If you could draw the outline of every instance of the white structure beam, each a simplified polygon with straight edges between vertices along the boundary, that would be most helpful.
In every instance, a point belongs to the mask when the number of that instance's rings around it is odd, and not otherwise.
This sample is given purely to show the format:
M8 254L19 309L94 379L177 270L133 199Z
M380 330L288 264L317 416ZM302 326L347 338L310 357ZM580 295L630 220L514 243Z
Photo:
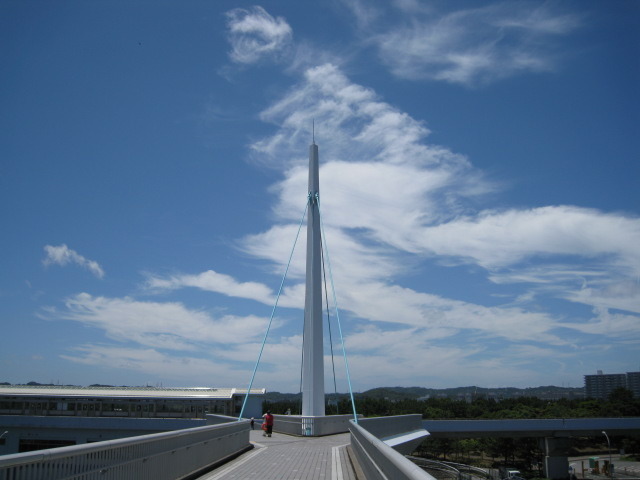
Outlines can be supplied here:
M302 378L302 416L325 416L324 390L323 334L322 317L322 293L321 232L318 202L319 194L319 172L318 147L314 142L309 149L309 200L307 231L306 274L305 308L304 313L303 365Z

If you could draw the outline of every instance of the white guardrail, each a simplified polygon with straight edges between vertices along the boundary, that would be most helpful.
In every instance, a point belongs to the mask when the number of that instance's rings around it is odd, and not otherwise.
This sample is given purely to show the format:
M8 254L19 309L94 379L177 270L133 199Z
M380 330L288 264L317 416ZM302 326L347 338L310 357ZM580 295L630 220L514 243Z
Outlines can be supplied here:
M274 415L274 431L299 436L319 436L332 435L340 433L347 433L349 430L349 421L353 419L353 415L335 415L319 417L310 416L288 415Z
M101 442L0 456L0 480L88 480L92 479L109 480L133 479L142 480L177 480L209 468L252 448L249 439L249 420L239 421L233 417L226 423Z
M381 438L390 435L398 434L398 426L401 430L410 428L421 421L421 415L408 415L396 417L383 417L359 420L358 424L350 420L351 447L359 464L363 471L367 480L436 480L432 476L394 449L385 443Z

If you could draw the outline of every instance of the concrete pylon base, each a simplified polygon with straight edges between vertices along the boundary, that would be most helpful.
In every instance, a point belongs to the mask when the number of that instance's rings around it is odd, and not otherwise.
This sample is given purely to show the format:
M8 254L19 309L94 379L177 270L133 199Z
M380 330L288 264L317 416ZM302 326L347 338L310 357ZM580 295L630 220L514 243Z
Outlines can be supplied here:
M274 431L287 434L301 436L310 436L315 437L349 432L349 421L354 419L353 414L347 415L310 416L292 415L274 415Z
M545 440L545 477L554 480L563 480L569 478L569 469L568 454L571 443L571 439L562 437L560 438L547 437Z

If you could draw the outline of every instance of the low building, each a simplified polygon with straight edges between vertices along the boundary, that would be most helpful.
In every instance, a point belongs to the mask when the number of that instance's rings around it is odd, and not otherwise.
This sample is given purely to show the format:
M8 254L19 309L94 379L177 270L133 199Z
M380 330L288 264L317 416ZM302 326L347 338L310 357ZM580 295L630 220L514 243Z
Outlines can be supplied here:
M0 385L0 455L57 446L70 445L204 425L207 414L215 414L236 417L240 414L247 390L232 388L161 388L139 387L95 387ZM261 416L265 389L252 389L243 413L244 418Z
M234 416L239 415L247 390L232 388L204 388L103 387L0 385L0 415L64 416L157 418L204 418L207 413ZM252 389L244 416L259 416L265 389Z

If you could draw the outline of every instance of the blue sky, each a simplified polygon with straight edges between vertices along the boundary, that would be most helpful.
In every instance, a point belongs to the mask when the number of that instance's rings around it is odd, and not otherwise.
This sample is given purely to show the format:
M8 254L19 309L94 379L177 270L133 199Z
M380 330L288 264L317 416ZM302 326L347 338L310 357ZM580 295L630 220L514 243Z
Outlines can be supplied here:
M319 149L322 214L354 390L379 386L582 386L584 374L636 371L640 368L640 93L640 3L631 1L485 2L320 0L315 2L5 1L0 4L0 210L2 249L0 284L0 381L247 387L306 201L306 169L313 120ZM304 230L294 256L254 386L293 393L299 390L304 268ZM347 390L342 360L337 360L338 391Z

